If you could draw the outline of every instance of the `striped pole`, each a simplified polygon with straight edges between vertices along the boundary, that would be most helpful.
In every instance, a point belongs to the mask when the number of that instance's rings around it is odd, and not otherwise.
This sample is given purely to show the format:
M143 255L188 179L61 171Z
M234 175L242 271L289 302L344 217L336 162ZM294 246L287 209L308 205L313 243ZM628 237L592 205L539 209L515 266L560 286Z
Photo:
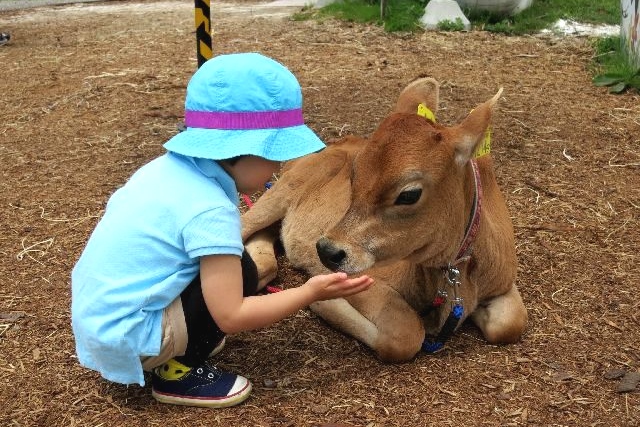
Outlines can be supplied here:
M210 0L195 0L195 23L196 31L197 53L198 67L199 67L212 57L212 40L210 14Z

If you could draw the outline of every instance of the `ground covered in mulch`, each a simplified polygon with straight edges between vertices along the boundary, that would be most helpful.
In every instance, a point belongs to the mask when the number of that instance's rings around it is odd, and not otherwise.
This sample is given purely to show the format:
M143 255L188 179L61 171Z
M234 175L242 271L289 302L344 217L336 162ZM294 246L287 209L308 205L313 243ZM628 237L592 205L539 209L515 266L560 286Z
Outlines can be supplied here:
M482 32L387 34L377 27L333 21L294 21L282 15L260 16L260 5L243 2L240 14L228 5L213 2L214 53L259 51L282 61L299 77L305 98L305 115L311 127L326 140L350 133L368 135L391 107L401 88L418 75L430 75L442 82L440 121L454 124L503 85L505 91L494 121L493 151L498 177L514 219L519 259L519 287L530 315L530 325L521 343L507 346L487 346L474 326L464 325L442 353L420 355L407 364L381 364L365 346L331 329L306 309L269 329L232 336L218 364L248 376L256 386L252 398L240 406L218 411L156 404L148 387L112 385L77 364L70 324L70 272L111 193L139 166L163 153L162 143L175 134L182 119L185 86L196 65L192 1L124 1L0 13L0 30L12 32L12 43L0 48L0 283L0 426L155 426L316 426L325 422L344 422L355 426L496 425L591 425L628 426L640 424L640 393L632 377L640 368L640 303L638 299L640 230L640 98L636 92L615 96L590 84L591 43L585 38L509 37ZM276 283L293 287L305 278L284 266Z

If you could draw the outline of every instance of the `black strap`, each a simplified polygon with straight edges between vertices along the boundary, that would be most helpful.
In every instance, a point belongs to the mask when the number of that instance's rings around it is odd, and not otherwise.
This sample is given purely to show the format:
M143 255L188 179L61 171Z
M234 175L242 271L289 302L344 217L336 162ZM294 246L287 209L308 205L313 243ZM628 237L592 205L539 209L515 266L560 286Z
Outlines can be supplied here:
M441 349L444 345L451 337L455 331L461 318L462 318L464 311L463 306L456 304L453 307L441 329L437 336L433 339L425 338L422 347L423 351L430 353L433 353Z

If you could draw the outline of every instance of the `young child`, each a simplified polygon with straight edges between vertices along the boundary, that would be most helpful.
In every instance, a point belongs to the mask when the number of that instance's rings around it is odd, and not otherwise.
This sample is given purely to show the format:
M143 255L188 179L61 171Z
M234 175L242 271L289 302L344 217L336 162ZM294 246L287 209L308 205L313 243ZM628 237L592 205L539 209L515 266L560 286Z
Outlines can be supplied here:
M238 192L249 194L261 189L279 168L279 163L321 150L325 145L303 122L301 89L294 75L277 62L255 52L218 56L206 62L193 76L188 85L185 106L185 129L163 145L169 152L140 168L109 200L103 217L97 225L72 273L72 323L78 358L82 365L99 372L108 380L125 384L144 384L144 371L151 371L152 395L161 402L208 407L223 407L238 404L249 396L252 387L247 378L218 370L205 361L223 347L226 335L268 326L319 300L348 296L369 288L373 280L367 276L348 279L344 273L315 276L299 287L267 295L257 295L257 273L255 265L242 246Z

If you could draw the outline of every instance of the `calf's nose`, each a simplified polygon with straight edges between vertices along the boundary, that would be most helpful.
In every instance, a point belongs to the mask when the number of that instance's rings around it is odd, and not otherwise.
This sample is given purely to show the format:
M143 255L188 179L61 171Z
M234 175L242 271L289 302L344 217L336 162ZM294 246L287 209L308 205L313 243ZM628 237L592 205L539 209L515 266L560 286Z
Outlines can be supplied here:
M325 237L321 237L316 244L316 250L321 261L324 266L333 271L338 271L343 262L346 257L346 252L342 249L333 244L333 242Z

